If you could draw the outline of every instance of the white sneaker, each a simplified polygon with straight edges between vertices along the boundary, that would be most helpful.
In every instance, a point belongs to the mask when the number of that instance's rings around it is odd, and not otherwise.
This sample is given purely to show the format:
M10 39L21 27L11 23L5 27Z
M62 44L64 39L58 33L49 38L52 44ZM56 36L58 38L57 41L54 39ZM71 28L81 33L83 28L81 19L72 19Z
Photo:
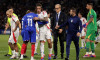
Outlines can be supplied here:
M89 55L93 54L92 53L92 52L93 51L89 52Z
M13 55L9 58L12 59L16 59L16 57L17 56Z
M31 59L31 60L35 60L32 56Z

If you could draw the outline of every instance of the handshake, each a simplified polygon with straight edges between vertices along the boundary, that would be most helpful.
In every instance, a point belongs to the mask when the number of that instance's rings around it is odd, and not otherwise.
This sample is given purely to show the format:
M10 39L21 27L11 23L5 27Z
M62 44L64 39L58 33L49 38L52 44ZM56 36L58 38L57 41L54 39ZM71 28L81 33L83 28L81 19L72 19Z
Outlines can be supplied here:
M55 29L57 29L61 26L58 25L56 25Z

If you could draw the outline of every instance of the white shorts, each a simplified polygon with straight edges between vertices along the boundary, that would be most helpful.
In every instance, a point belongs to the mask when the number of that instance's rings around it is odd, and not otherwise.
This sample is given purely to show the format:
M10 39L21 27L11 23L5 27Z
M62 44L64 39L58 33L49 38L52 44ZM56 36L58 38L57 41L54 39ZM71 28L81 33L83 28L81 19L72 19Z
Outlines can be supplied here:
M36 33L36 40L39 40L39 34Z
M86 32L83 30L86 28L83 28L81 33L81 37L84 36L86 36Z
M95 42L100 42L100 33L98 37L97 35Z
M9 41L7 42L13 43L11 44L17 43L19 35L19 30L14 31L16 32L11 32L11 34L9 38Z
M41 40L46 41L47 39L51 39L51 34L50 29L46 29L43 33L43 31L41 32L40 30L39 34L40 32L39 37L40 41L43 41Z

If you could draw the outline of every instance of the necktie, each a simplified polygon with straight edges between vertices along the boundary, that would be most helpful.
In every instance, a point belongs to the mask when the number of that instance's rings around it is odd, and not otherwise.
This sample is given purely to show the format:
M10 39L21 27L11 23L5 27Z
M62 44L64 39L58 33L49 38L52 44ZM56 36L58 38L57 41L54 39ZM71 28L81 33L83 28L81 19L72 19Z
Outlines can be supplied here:
M56 14L56 19L58 23L58 14Z

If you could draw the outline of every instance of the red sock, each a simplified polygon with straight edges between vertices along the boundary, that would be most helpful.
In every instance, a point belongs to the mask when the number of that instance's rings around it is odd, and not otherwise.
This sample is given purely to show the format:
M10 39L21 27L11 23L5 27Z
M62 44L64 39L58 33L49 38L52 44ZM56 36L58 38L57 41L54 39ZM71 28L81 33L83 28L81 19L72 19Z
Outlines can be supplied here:
M27 46L26 47L24 53L25 54L26 54Z
M26 47L26 43L25 45L23 42L21 50L21 55L23 55L25 51Z
M31 47L31 56L34 56L35 46L35 44L32 44Z

